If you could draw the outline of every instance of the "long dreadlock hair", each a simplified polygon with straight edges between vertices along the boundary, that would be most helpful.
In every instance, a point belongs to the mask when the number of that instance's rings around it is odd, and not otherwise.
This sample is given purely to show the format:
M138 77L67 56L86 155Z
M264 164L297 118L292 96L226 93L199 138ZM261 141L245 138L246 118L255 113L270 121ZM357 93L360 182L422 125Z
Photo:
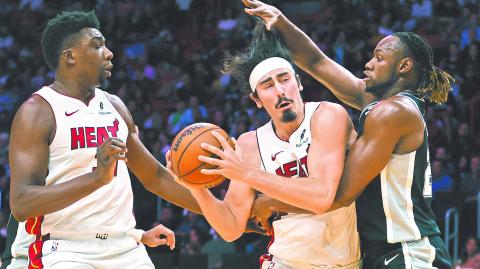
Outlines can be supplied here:
M222 72L229 74L241 84L241 89L251 94L250 84L248 83L250 74L257 64L264 60L273 57L281 57L288 61L294 66L290 52L285 46L280 38L278 38L274 30L267 31L263 22L258 21L253 32L253 39L250 45L246 50L235 55L230 55L224 60ZM256 91L253 95L257 95Z
M447 102L448 95L451 90L451 83L455 81L448 73L433 65L433 54L432 49L424 38L412 32L397 32L392 35L398 37L405 47L405 56L413 57L414 63L414 71L418 79L415 88L415 93L428 100L433 103L440 104Z

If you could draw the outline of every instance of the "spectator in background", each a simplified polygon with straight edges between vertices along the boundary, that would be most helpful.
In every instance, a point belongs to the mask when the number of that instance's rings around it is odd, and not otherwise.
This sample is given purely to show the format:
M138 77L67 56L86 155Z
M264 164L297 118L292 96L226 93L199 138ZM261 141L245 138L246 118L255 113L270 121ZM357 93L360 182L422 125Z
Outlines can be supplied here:
M222 269L223 267L222 258L222 254L235 253L235 244L227 242L218 236L214 229L210 229L210 235L213 237L203 245L201 251L202 254L206 254L208 257L208 269Z
M460 186L460 193L463 198L463 202L461 220L462 226L461 230L462 238L465 238L465 236L471 235L476 233L477 213L477 195L480 190L480 156L477 155L472 157L470 161L470 171L464 175L461 179Z
M432 2L429 0L415 0L411 8L411 17L418 18L432 17Z
M435 199L435 195L439 192L450 192L453 190L454 186L454 181L452 177L448 174L444 166L444 162L442 160L438 159L432 162L432 192Z
M205 106L199 103L199 100L197 96L191 96L189 100L189 105L184 114L185 120L184 124L187 125L197 122L202 122L207 120L208 116L208 111Z
M474 237L469 237L462 252L461 257L461 264L457 265L456 269L480 269L480 262L479 245L478 240Z
M475 197L480 190L480 156L473 156L470 161L470 171L461 178L461 187L460 189L467 202L470 200L475 200Z
M172 136L174 136L182 129L189 124L186 115L186 109L185 102L178 100L176 104L176 110L169 115L168 118L168 134Z
M464 122L461 122L458 126L456 133L449 147L451 150L452 159L456 160L460 160L459 159L462 154L469 154L473 153L471 145L473 144L473 141L470 133L470 129L468 123Z
M187 239L188 240L184 240L182 244L181 251L180 249L181 254L186 254L191 255L200 254L201 252L202 246L204 242L201 237L200 233L201 233L199 229L195 227L194 227L189 231Z

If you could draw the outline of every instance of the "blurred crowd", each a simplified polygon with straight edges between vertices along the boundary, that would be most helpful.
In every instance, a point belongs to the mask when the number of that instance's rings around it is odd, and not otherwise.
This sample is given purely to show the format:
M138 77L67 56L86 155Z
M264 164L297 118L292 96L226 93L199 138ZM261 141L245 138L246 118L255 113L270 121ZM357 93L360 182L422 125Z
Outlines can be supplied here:
M128 106L140 131L142 141L159 161L165 163L164 155L177 132L189 124L200 121L213 123L228 131L234 137L260 126L268 120L268 115L254 106L231 77L222 73L222 61L227 54L247 48L256 21L244 13L241 1L203 0L88 0L84 1L0 0L0 129L0 185L1 195L0 236L5 236L5 227L9 212L8 197L9 183L8 144L11 121L18 106L36 90L51 83L54 75L44 62L40 45L41 32L48 20L62 10L96 10L107 45L113 52L114 68L112 78L106 90L119 96ZM460 268L480 268L480 258L475 258L478 251L476 236L476 214L477 194L480 190L480 33L480 0L341 0L285 1L267 1L280 7L288 17L307 33L326 54L360 77L376 43L385 36L397 31L413 31L425 37L434 49L435 65L450 73L456 80L446 105L428 106L426 116L429 134L434 197L433 207L443 232L445 210L456 206L460 217L460 247L465 250L458 263ZM179 242L176 252L191 254L203 253L211 255L209 268L221 268L219 251L259 253L265 250L268 238L250 234L245 235L235 243L227 243L220 239L202 217L160 200L148 192L134 178L135 213L139 228L148 228L159 222L175 230ZM299 70L305 90L303 94L306 101L339 101L320 84ZM212 190L220 199L228 186L227 182ZM358 111L348 109L354 123L358 117Z

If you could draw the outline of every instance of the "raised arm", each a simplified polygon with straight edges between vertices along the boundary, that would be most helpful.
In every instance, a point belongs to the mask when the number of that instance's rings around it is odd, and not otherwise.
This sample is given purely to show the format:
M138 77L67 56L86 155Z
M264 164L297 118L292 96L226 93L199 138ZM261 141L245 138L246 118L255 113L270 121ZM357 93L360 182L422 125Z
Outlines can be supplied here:
M11 189L10 202L13 214L18 221L24 221L29 218L40 216L58 211L65 208L110 182L113 178L116 161L126 159L120 154L125 148L125 144L117 139L106 140L97 150L97 156L98 166L95 172L91 172L62 183L45 186L45 181L47 174L49 154L49 145L55 134L55 119L49 104L41 96L34 95L20 107L13 121L12 126L9 147L9 156L11 172Z
M296 64L313 77L324 85L344 103L357 109L361 109L375 97L365 92L365 85L364 81L356 77L349 71L325 55L311 39L301 30L294 24L286 18L282 12L275 7L258 1L250 0L242 0L246 7L245 11L247 14L260 17L264 22L268 30L272 27L279 32L287 47L290 51Z
M128 151L127 156L128 160L127 165L129 169L133 172L147 190L172 203L196 213L201 214L200 207L188 189L176 182L164 166L153 157L140 140L137 129L132 117L124 103L117 96L109 95L109 99L128 125L129 131L127 142Z

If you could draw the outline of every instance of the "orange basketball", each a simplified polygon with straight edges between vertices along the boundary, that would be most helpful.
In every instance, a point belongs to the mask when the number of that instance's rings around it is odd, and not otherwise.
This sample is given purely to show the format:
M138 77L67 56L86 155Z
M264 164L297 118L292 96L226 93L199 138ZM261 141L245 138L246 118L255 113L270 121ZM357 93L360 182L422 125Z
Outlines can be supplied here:
M206 123L196 123L186 127L177 134L172 143L171 148L171 153L172 170L180 179L192 184L202 185L206 188L211 188L221 183L226 179L221 175L207 175L200 173L201 169L209 169L216 168L216 166L205 163L198 160L198 155L211 156L215 157L215 155L201 148L201 143L206 143L219 148L222 148L219 142L211 133L214 130L222 135L227 140L229 144L233 146L233 144L228 134L222 129L214 124Z

